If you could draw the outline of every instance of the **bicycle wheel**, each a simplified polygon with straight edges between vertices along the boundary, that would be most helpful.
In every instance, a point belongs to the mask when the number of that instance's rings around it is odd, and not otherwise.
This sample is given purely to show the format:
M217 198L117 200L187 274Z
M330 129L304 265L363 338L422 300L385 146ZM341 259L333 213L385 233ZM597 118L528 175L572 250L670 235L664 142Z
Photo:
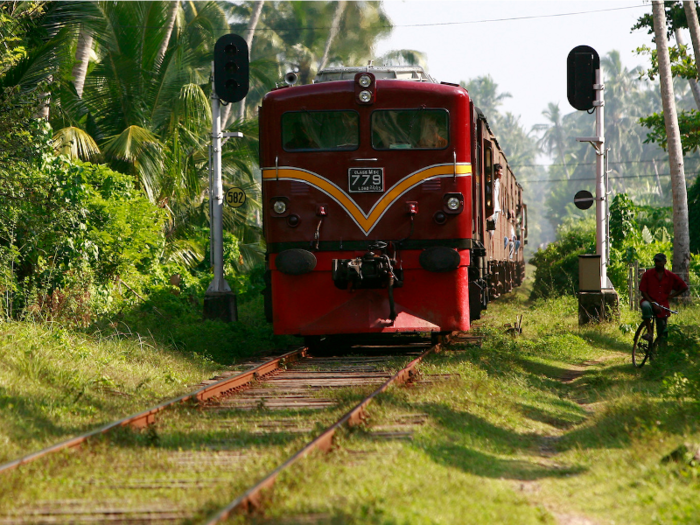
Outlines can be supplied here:
M635 334L632 351L632 361L634 366L638 368L642 367L652 354L653 346L653 342L648 341L642 337L646 332L646 326L643 321L639 326ZM652 338L653 336L653 325L652 327Z

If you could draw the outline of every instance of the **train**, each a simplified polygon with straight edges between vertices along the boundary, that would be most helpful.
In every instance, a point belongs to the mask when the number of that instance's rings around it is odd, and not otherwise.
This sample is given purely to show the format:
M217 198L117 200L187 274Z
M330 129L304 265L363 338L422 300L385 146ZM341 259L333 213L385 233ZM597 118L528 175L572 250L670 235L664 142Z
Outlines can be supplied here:
M418 66L370 67L327 68L319 72L313 84L296 85L291 81L265 94L259 110L260 154L263 228L267 248L264 299L266 316L276 334L303 336L310 345L328 336L351 342L356 337L386 334L431 334L433 338L456 331L467 331L492 300L520 285L525 277L524 246L527 242L527 206L523 201L523 192L485 115L475 105L466 89L457 84L436 81Z

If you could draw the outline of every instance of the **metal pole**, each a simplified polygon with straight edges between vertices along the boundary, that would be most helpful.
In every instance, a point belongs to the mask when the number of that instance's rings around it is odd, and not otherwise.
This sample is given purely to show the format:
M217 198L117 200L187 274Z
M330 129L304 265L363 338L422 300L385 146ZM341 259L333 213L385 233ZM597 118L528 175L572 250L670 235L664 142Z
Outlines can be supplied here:
M211 219L211 232L212 264L214 271L214 278L208 288L207 292L231 292L230 287L224 278L223 265L223 193L221 159L222 137L220 115L220 101L215 91L212 74L212 93L211 97L212 107L212 167L213 183L210 187L210 198L212 214Z
M209 207L210 233L210 267L213 267L214 255L213 231L212 230L211 225L213 222L213 200L212 196L213 182L213 168L212 147L211 143L208 147L208 167L209 201Z
M608 255L607 224L607 194L605 182L605 164L604 160L605 154L604 119L604 86L601 81L601 69L596 69L596 83L594 87L596 94L594 105L596 113L596 142L595 146L596 156L596 253L601 256L601 289L608 289L607 268Z

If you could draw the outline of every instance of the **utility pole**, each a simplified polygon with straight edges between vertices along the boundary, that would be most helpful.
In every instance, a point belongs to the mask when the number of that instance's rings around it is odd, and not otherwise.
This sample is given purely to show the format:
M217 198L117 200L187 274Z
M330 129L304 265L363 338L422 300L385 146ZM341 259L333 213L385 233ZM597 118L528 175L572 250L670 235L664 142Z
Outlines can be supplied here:
M214 277L207 290L204 300L204 317L208 319L219 319L226 322L237 321L237 309L236 298L224 276L223 265L223 216L224 196L222 180L222 166L221 159L223 138L242 138L243 134L239 132L221 133L221 101L231 103L242 99L248 91L248 52L246 42L240 36L231 34L220 37L215 46L214 61L212 65L212 92L211 96L212 118L212 133L210 185L210 253Z

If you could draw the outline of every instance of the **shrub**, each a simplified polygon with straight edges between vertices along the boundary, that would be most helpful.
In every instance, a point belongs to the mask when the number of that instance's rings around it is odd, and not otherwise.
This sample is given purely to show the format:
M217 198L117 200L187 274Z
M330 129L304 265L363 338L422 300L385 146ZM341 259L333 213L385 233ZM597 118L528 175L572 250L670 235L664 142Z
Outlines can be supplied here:
M591 221L576 222L568 221L558 228L557 241L548 245L545 250L538 250L530 261L536 268L531 299L544 298L576 293L578 289L578 255L595 252L595 223Z

